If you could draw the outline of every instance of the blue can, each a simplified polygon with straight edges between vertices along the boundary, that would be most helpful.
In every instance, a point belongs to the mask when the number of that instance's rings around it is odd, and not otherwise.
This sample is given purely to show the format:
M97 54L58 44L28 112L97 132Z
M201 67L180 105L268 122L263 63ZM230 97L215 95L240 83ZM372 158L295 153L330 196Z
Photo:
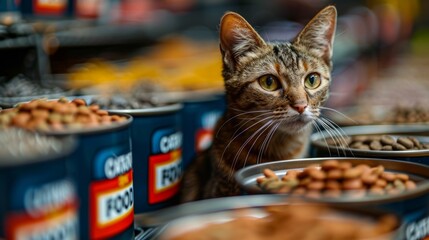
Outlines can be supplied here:
M116 110L109 110L113 113L126 113L133 116L133 122L131 128L132 147L135 191L134 190L135 206L135 212L140 213L158 209L173 205L178 203L178 195L180 182L183 170L182 153L182 136L181 111L183 107L182 103L144 109Z
M75 160L71 164L73 171L73 175L78 187L78 195L80 199L79 213L80 229L80 239L132 239L134 236L134 198L133 175L133 158L131 150L131 140L130 129L133 118L127 114L114 114L127 117L127 121L103 126L91 129L87 128L76 130L69 130L58 132L51 132L48 134L60 137L72 135L78 139L77 151L75 155Z
M185 169L190 164L195 157L197 153L203 151L211 146L214 133L213 131L218 120L223 115L226 106L225 95L223 94L213 94L195 98L191 98L192 93L189 94L188 98L183 100L184 104L183 115L183 130L184 134L183 151L183 161Z
M76 146L75 139L70 137L62 139L58 139L27 132L17 129L0 130L0 142L3 148L0 152L0 194L3 198L0 202L0 238L11 239L79 239L78 208L79 204L76 192L76 188L67 162L79 160L72 157Z
M365 150L339 147L335 146L327 146L324 139L333 136L335 137L332 132L323 131L323 132L316 133L311 136L311 141L310 154L314 157L322 157L337 156L341 157L345 156L352 157L364 157L383 158L394 159L429 165L429 149L417 149L398 151L372 150ZM419 140L422 143L429 143L429 137L426 136L429 132L429 125L423 124L408 124L406 125L376 125L356 126L344 127L339 130L340 133L345 134L341 137L360 135L389 135L395 138L402 136L412 136Z

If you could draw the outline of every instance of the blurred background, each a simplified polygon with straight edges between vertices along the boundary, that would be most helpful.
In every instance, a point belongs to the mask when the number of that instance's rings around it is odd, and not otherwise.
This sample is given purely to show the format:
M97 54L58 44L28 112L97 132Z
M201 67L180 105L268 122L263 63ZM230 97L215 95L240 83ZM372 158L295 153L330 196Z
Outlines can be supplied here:
M241 0L228 1L222 0L3 0L0 4L0 102L10 102L10 98L51 93L58 91L62 94L83 95L122 90L127 91L137 83L144 82L155 83L167 91L183 91L207 89L222 90L221 65L218 47L218 26L221 16L227 11L236 11L242 15L269 41L291 40L307 21L326 5L333 4L338 8L339 18L334 50L334 79L327 107L342 108L357 105L367 105L426 104L427 82L425 78L426 54L429 50L426 44L429 34L427 29L429 18L425 13L429 10L429 2L416 0L361 0L339 1L317 0L275 0L271 1ZM33 83L26 92L20 88L28 81ZM35 84L49 89L40 92Z

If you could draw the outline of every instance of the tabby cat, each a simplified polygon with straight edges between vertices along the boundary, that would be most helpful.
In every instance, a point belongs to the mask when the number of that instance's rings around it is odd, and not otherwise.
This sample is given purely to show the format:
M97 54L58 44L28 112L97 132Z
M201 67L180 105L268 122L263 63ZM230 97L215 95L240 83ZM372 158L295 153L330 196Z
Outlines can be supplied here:
M237 13L229 12L222 17L220 25L220 46L223 62L223 75L227 101L227 109L215 128L215 134L212 147L198 156L185 172L182 184L181 201L185 202L208 198L237 195L241 192L233 177L237 170L249 165L265 162L303 157L307 149L312 123L319 115L319 107L328 98L328 90L331 80L333 42L336 28L336 7L328 6L319 12L304 28L292 42L276 43L266 43L244 18Z

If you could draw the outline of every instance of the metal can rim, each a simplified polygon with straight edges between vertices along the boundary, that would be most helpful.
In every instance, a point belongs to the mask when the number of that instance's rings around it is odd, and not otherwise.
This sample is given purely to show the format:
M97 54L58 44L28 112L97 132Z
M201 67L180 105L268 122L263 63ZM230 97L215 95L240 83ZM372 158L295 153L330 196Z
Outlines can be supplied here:
M123 113L128 114L132 116L147 116L158 115L177 112L181 110L183 108L183 104L179 103L175 103L177 104L171 104L163 106L139 109L108 109L107 111L111 113L119 114Z

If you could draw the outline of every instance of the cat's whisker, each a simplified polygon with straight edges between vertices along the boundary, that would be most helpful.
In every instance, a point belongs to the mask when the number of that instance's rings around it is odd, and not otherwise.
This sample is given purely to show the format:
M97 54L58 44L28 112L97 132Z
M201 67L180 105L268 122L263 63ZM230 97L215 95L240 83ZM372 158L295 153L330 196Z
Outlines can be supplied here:
M313 119L312 123L313 125L316 129L316 131L317 131L321 134L324 141L327 147L328 146L329 146L326 139L325 135L322 130L321 130L317 124L317 119ZM332 157L332 155L329 148L328 147L328 152L330 157Z
M343 117L353 122L353 123L358 124L358 122L357 122L343 113L340 112L340 111L330 108L326 107L322 107L320 106L319 108L324 110L328 110L338 114Z
M220 164L223 160L224 156L226 152L226 151L235 139L239 137L239 136L245 132L258 124L271 118L271 116L260 120L254 123L242 131L237 135L235 135L235 132L233 136L234 136L229 142L225 148L222 154L219 163L218 161L218 166L220 166Z
M338 143L337 139L335 135L331 130L324 122L319 119L316 119L317 122L323 127L325 131L330 137L330 138L334 140L336 149L337 151L338 156L340 156L340 152L338 147Z
M268 111L262 110L264 111L250 111L238 114L230 118L224 122L218 130L216 134L216 137L218 137L218 135L222 128L230 121L234 119L243 115L251 114L256 113L262 112L266 113Z
M243 164L243 167L247 166L246 165L247 160L251 152L251 151L259 138L262 136L267 129L270 129L274 123L274 121L272 120L269 121L270 124L267 126L266 126L264 130L260 132L259 136L257 136L257 137L253 142L250 148L248 149L246 157Z
M236 154L233 160L233 162L231 170L231 175L235 174L234 173L235 166L244 148L258 133L262 131L262 133L269 127L272 122L272 120L271 120L266 123L260 128L253 133L240 147ZM256 138L255 142L257 140Z
M345 137L347 137L347 135L341 127L336 124L336 123L331 120L327 118L323 118L322 116L321 120L325 122L338 132L339 135L341 136L344 147L343 148L350 151L351 155L354 157L353 151L352 151L350 147L348 147L348 143Z
M264 153L268 149L269 143L271 140L274 134L280 125L282 123L278 122L276 126L272 128L264 141L262 145L259 153L258 154L257 162L255 163L260 164L258 163L262 162L262 157Z
M342 146L347 146L347 143L342 134L334 127L328 122L321 118L319 118L319 122L324 123L323 127L324 125L325 130L330 131L331 131L334 136L333 140L337 149L341 149L345 157L347 155L346 152L345 148Z

